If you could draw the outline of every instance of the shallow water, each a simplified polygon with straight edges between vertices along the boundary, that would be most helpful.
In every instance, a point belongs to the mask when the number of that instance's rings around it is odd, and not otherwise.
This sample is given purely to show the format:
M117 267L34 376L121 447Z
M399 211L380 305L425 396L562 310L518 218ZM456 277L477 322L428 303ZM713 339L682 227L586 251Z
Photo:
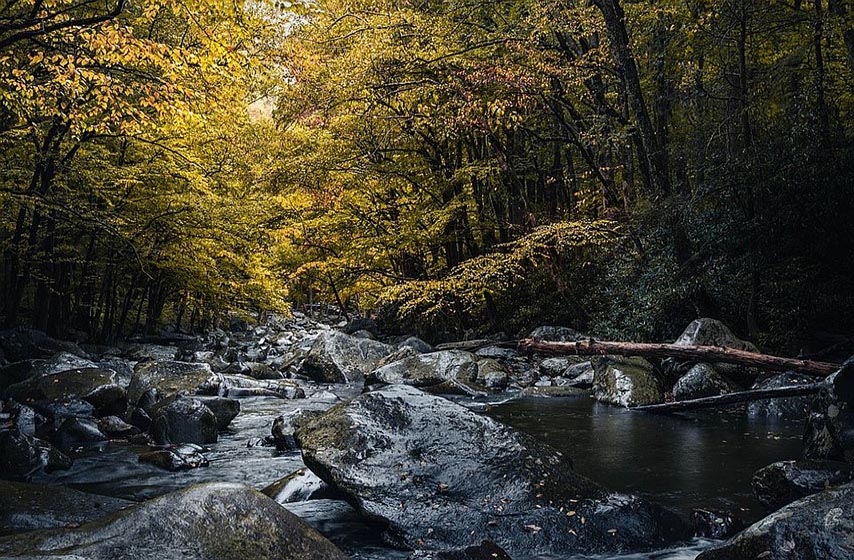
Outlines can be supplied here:
M755 470L774 461L797 457L800 451L801 423L789 424L747 419L741 412L695 416L667 416L638 413L596 403L590 398L538 399L509 400L499 404L462 400L458 402L487 414L549 444L573 458L577 471L612 489L642 495L685 512L697 507L738 511L741 518L752 521L763 515L750 493L750 478ZM200 482L219 481L241 482L260 489L303 466L299 452L278 453L274 448L257 444L270 430L274 417L299 409L327 409L331 403L304 399L294 401L257 397L241 399L241 412L206 454L211 466L173 474L136 461L141 448L115 443L81 452L71 470L42 476L34 482L66 485L95 493L141 501ZM385 548L376 531L345 503L328 499L286 505L358 560L394 560L407 558L408 553ZM698 540L676 549L608 558L608 560L693 560L711 541ZM589 560L583 556L573 556L571 560ZM347 396L340 386L335 392Z

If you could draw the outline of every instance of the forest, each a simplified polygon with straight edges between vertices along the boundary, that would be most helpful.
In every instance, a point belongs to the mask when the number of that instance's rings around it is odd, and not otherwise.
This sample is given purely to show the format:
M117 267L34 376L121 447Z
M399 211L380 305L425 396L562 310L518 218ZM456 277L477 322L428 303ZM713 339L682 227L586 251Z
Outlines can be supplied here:
M660 340L674 335L695 316L714 316L769 347L795 353L817 332L846 333L852 326L852 110L854 102L854 9L846 0L546 1L511 0L306 2L6 0L0 8L0 177L2 318L7 326L27 324L55 335L111 341L169 326L179 331L203 330L231 312L276 311L329 303L352 315L374 315L390 332L412 330L436 342L483 331L510 333L551 321L612 338Z

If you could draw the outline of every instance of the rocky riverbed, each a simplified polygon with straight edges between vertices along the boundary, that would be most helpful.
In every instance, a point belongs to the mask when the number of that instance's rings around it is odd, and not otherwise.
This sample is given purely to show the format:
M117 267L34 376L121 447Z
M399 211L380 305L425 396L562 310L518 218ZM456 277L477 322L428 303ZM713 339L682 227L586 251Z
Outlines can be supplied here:
M414 337L378 338L374 324L363 320L331 327L299 315L252 326L240 322L202 337L172 335L110 347L61 342L29 329L0 332L0 555L19 557L140 558L636 558L850 558L854 553L854 429L850 367L832 376L821 395L752 403L722 411L657 417L627 410L627 406L714 395L745 388L814 382L797 374L766 375L722 364L653 363L639 358L544 357L520 354L501 339L468 341L434 347ZM715 320L698 320L687 327L677 344L707 344L753 349ZM544 341L578 340L582 335L564 327L540 327L529 334Z

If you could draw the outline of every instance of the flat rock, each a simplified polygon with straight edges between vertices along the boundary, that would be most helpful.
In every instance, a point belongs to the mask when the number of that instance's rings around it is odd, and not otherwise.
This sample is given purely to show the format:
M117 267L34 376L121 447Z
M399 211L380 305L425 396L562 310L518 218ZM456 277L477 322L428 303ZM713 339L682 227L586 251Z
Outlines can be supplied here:
M157 399L165 399L181 393L193 393L202 385L209 382L215 376L209 365L204 363L194 363L169 360L154 360L137 364L134 374L127 391L129 404L133 406L137 405L143 395L152 389L156 390Z
M410 549L445 550L477 545L484 539L490 539L512 555L600 553L657 548L691 534L687 524L665 509L635 497L611 493L573 471L569 458L523 434L440 397L429 395L409 385L393 385L362 395L298 424L296 434L307 466L322 479L344 494L362 513L385 524L385 539L397 546Z
M57 528L93 521L132 504L120 499L90 494L59 486L47 486L0 480L0 532L13 533L42 529Z

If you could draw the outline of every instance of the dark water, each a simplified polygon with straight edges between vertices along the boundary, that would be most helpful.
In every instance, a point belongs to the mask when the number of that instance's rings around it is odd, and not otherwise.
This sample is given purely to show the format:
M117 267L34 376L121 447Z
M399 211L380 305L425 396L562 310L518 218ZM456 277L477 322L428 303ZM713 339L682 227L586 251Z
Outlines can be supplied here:
M741 517L751 521L763 515L750 493L749 481L755 470L773 461L796 457L800 450L801 424L790 425L749 420L742 414L725 414L692 418L648 415L598 404L587 398L567 399L529 399L489 405L467 401L461 402L546 442L573 458L577 471L615 490L639 494L684 511L696 507L741 510ZM306 399L291 401L267 398L241 399L242 411L207 454L211 466L173 474L136 461L139 448L114 443L80 453L70 471L45 476L36 482L66 485L99 494L139 500L163 494L197 483L212 481L241 482L260 489L303 466L299 452L279 453L258 443L269 431L274 417L300 409L325 409L332 405L328 402ZM285 505L290 510L307 520L357 560L393 560L406 558L409 554L384 547L376 531L343 502L321 500ZM697 541L673 550L622 556L619 560L690 560L711 543Z
M660 415L635 412L598 403L591 398L525 399L487 408L487 414L543 441L572 458L577 471L612 489L644 496L682 511L698 508L720 509L737 512L742 519L753 521L766 515L751 494L750 481L756 470L770 463L800 457L803 423L748 418L741 410L691 415Z

